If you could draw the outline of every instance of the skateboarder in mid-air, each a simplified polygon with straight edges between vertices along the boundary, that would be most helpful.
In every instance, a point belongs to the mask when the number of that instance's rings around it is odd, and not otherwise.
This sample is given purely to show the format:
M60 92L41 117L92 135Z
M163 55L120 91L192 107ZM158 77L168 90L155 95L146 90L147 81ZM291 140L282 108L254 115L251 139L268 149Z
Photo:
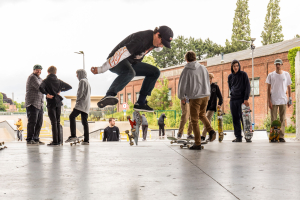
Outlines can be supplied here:
M234 132L236 139L231 142L242 142L241 127L241 120L243 124L242 115L242 111L241 107L243 103L247 106L249 106L249 102L248 101L250 93L250 84L248 76L246 72L242 71L241 72L241 67L239 61L237 60L233 60L231 64L231 72L232 72L228 77L228 82L230 93L230 108L232 116L234 129Z
M156 67L146 63L141 62L146 54L153 50L160 51L163 46L171 49L170 43L173 38L173 32L168 26L161 26L153 31L149 30L137 32L132 34L127 37L116 46L109 55L106 62L100 67L92 67L91 72L95 74L103 73L109 70L112 72L117 74L118 76L111 85L107 92L105 97L98 102L98 107L103 108L109 105L114 105L118 103L118 99L114 96L120 91L136 76L145 76L140 92L139 98L134 106L134 110L139 111L153 112L153 109L147 105L146 97L150 96L156 82L160 75L160 70Z

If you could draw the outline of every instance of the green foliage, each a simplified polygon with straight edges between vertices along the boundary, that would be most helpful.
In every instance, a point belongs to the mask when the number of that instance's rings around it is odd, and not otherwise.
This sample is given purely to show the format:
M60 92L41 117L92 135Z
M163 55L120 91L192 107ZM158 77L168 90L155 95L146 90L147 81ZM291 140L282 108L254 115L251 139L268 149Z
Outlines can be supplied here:
M300 38L300 35L298 33L297 35L296 33L295 38Z
M296 123L296 101L293 101L293 110L292 117L290 118L295 125Z
M262 41L261 41L263 45L266 45L275 43L283 41L284 36L282 33L282 27L280 24L281 21L279 17L280 11L280 9L279 4L280 0L270 0L267 9L267 13L265 18L264 29L261 34Z
M288 59L291 67L290 68L291 79L292 81L291 88L294 93L295 89L295 58L297 54L298 51L300 51L300 47L297 47L290 49L288 53Z
M13 101L14 105L16 105L16 107L18 110L18 112L26 112L25 103L25 102L18 103L17 101Z
M151 65L155 66L159 68L159 67L155 61L154 57L150 55L148 55L144 57L142 62L147 63Z
M6 111L6 107L3 103L3 96L0 92L0 111Z
M296 126L291 125L285 128L285 133L296 133Z
M250 41L251 37L250 38L251 33L250 24L249 14L250 12L248 9L248 0L237 0L235 14L233 21L232 35L231 40L231 44L227 39L226 41L224 51L225 53L229 53L247 49L251 45L248 43L241 42L238 40L243 40Z
M154 109L155 110L165 110L169 108L170 102L168 99L168 94L169 90L168 85L168 81L165 77L163 81L159 80L158 79L159 85L159 86L154 88L151 94L151 96L148 96L147 101L148 101L148 105Z

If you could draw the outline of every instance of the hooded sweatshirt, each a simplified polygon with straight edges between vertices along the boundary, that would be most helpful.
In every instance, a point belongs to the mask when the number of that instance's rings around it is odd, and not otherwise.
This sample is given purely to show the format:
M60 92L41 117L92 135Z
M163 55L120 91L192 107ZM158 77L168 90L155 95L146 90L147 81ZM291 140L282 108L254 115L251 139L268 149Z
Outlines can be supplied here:
M85 113L89 114L90 104L91 88L87 78L87 74L85 70L84 69L81 69L77 70L78 80L79 78L79 84L77 94L76 104L74 108Z
M178 98L184 100L185 96L189 99L196 99L203 98L209 96L210 96L210 83L209 74L205 66L202 65L195 61L194 62L190 62L186 64L182 72L179 80L178 89Z
M249 99L250 91L250 84L248 76L246 72L240 70L241 68L239 61L235 60L233 60L232 63L235 61L237 61L239 65L239 69L237 73L235 74L233 69L233 65L231 63L231 72L232 72L228 77L228 83L230 92L230 96L231 100L239 100L244 99L242 100L247 100Z

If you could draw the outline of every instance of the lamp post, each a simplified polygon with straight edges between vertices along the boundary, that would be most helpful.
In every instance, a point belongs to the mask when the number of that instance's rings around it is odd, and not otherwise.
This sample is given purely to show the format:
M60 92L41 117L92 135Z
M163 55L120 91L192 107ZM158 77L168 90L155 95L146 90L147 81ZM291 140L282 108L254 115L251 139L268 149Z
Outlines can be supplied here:
M80 52L75 52L73 53L82 54L83 56L83 69L85 69L85 64L84 57L84 52L82 51L78 51Z
M252 110L253 114L253 124L255 125L255 119L254 115L255 117L254 106L254 62L253 57L255 46L253 42L257 39L255 38L251 38L251 40L250 41L240 40L238 41L242 42L251 43L251 46L250 47L252 51L252 100L253 106ZM254 132L254 128L255 126L253 126L253 130Z

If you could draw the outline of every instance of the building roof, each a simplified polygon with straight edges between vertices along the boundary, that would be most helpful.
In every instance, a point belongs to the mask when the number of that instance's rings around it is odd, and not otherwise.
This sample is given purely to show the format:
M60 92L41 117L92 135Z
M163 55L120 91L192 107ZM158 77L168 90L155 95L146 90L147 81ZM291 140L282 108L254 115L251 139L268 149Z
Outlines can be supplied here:
M266 45L258 47L255 48L254 53L254 58L275 54L286 52L295 47L299 47L300 45L300 38L293 38L295 39L287 40L273 44ZM240 61L242 60L251 59L252 57L252 53L251 49L247 49L247 50L240 51L227 54L224 54L223 57L224 63L228 63L232 62L232 60L236 59ZM203 60L199 60L198 62L207 62L207 67L221 64L222 57L221 56L217 56ZM181 67L185 65L185 63L183 63L183 64L170 67L161 69L159 70L162 71ZM144 77L138 76L131 80L133 81L143 79L144 79Z

